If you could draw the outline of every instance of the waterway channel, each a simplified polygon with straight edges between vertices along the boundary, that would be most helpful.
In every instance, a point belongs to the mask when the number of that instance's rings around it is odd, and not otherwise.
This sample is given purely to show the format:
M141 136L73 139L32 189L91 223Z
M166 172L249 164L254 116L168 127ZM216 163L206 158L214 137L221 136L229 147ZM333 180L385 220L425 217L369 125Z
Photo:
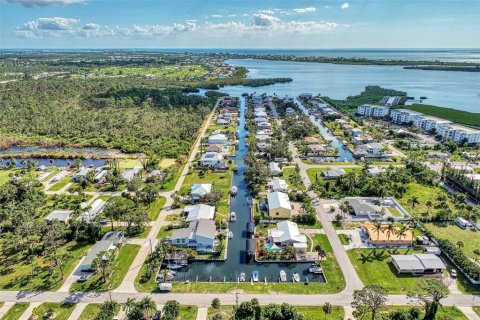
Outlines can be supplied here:
M235 212L237 217L236 222L229 222L229 228L233 233L233 238L229 239L227 248L228 256L226 261L212 262L195 262L177 272L177 280L224 282L236 282L239 275L243 272L246 274L246 279L248 282L253 271L259 271L259 281L278 282L280 270L285 270L287 274L287 279L291 282L293 273L299 273L302 283L308 278L308 282L325 282L325 278L321 275L314 275L308 272L309 263L256 263L253 258L248 262L246 253L247 231L247 224L251 218L249 201L250 197L244 177L247 167L243 160L248 151L245 141L246 133L245 126L245 100L241 98L241 106L240 123L238 128L239 136L239 147L233 159L238 168L238 173L234 174L232 184L238 187L238 192L237 196L231 199L230 210Z

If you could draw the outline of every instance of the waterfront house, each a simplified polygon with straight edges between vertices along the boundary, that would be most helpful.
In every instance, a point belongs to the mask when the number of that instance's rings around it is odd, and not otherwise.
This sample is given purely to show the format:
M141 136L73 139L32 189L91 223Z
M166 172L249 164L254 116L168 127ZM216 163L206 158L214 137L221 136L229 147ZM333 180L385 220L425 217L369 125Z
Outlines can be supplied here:
M205 201L211 192L212 188L212 184L193 184L191 188L191 194L192 200L197 202L200 201Z
M258 110L254 111L254 114L256 118L264 118L264 119L267 117L267 113L263 110L259 109L261 110Z
M358 137L362 134L362 130L357 128L355 128L351 130L353 137Z
M136 167L131 169L126 169L122 174L123 179L128 182L135 178L138 178L141 170L143 169L140 167Z
M343 169L337 168L339 169L330 169L322 171L322 175L324 179L328 180L332 180L337 179L342 176L346 174L346 171Z
M264 103L263 102L263 99L261 95L253 95L252 98L252 102L257 105L260 104Z
M196 205L190 206L186 206L184 209L184 213L186 217L186 222L195 221L193 220L202 219L212 220L214 219L215 211L215 207L213 206L208 205L204 204L198 204Z
M270 185L270 189L275 192L275 191L288 193L289 189L288 185L285 180L279 178L275 178L271 181Z
M90 171L92 171L92 168L85 167L81 167L79 171L74 175L73 180L74 182L78 182L83 180L87 180L87 176Z
M289 199L288 194L281 192L271 192L267 194L268 210L268 215L273 218L290 218L292 211L292 207Z
M287 107L285 112L286 114L286 116L290 116L294 114L295 112L295 110L293 108L289 107Z
M303 251L307 250L307 239L305 235L299 232L298 225L294 222L286 220L277 223L276 229L269 229L269 242L276 245L278 247L284 247L290 245L299 251Z
M280 176L282 172L282 171L278 163L274 162L270 162L269 165L269 169L272 176Z
M222 118L217 118L216 123L216 125L220 125L225 126L230 124L230 121Z
M220 153L226 151L225 149L228 148L223 145L219 144L213 144L215 145L210 145L205 148L205 151L208 152L213 152Z
M228 139L226 135L224 134L219 133L217 134L212 134L208 139L208 144L211 145L223 145L228 144Z
M44 219L45 222L50 223L55 220L56 220L62 223L67 224L68 222L71 218L74 212L73 210L54 210L46 217Z
M77 219L79 221L83 221L81 220L88 222L90 221L103 211L104 208L106 204L106 201L101 199L97 199L90 205L90 209L87 210L80 215Z
M106 179L107 173L108 175L108 170L102 170L98 172L97 171L94 177L94 182L97 183L103 183Z
M424 274L439 274L443 273L446 268L445 263L437 255L433 254L412 254L408 255L391 255L392 263L395 267L399 273Z
M209 252L213 251L215 247L216 227L215 222L211 220L203 219L199 219L190 222L188 227L174 230L170 239L173 246L191 248L201 252Z
M202 167L214 168L219 167L224 163L224 158L222 154L221 153L213 152L207 152L202 155L198 164Z
M411 246L414 240L413 233L409 230L406 231L404 235L401 236L398 234L399 228L395 227L389 234L386 229L387 225L382 225L382 229L380 231L375 229L374 225L368 223L363 226L363 230L367 235L370 243L374 245L387 246Z
M265 117L255 117L255 119L254 119L257 124L263 122L268 122L268 119Z
M304 140L306 144L311 145L320 144L322 141L323 140L317 137L309 136L307 137L305 137Z
M93 263L96 258L100 252L105 252L101 259L107 260L111 257L113 253L117 248L124 237L124 233L121 231L108 231L101 240L96 242L83 260L80 265L80 271L95 271L96 269Z
M261 130L267 129L265 130L271 130L272 126L270 123L265 121L266 122L263 122L257 123L257 128Z
M384 146L378 143L372 142L374 143L370 143L357 146L354 151L354 155L357 157L365 157L382 158L386 156L385 152L384 151Z

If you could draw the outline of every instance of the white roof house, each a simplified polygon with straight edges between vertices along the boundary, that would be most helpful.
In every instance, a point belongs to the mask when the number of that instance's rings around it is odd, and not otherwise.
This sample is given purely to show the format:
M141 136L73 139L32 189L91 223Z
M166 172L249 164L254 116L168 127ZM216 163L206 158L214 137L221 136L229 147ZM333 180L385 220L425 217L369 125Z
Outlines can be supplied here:
M375 176L379 176L381 174L386 173L386 169L378 167L372 167L374 168L370 168L366 170L368 171L370 175Z
M256 123L259 123L266 122L269 120L265 117L255 117L255 119L254 119Z
M277 176L281 174L281 172L282 172L278 163L274 162L270 162L269 164L269 168L271 173L273 176Z
M140 167L136 167L134 168L125 170L122 174L122 178L123 176L124 180L129 181L133 179L134 178L138 177L138 175L142 168Z
M290 218L292 209L288 194L281 192L270 192L267 196L268 208L269 216L273 217L284 218Z
M218 144L226 144L228 143L228 139L226 135L224 134L212 134L208 139L208 143L209 145Z
M79 221L83 220L88 222L89 221L98 215L104 208L107 202L101 199L96 199L91 205L89 210L86 211L81 214L77 219Z
M202 167L214 167L216 166L222 162L224 158L222 154L221 153L213 152L207 152L202 155L202 156L199 162Z
M257 124L257 128L262 129L271 129L272 125L268 122L260 122L258 123Z
M197 200L206 196L210 194L212 189L212 184L193 184L191 188L191 193L192 199Z
M271 187L273 191L286 192L288 192L289 188L288 185L285 180L277 178L274 178L271 183Z
M198 251L214 251L214 243L216 235L216 226L215 222L211 220L202 219L198 219L190 222L188 227L174 230L170 239L172 241L172 245L182 247L188 247L196 249Z
M189 206L185 207L184 212L185 212L187 216L186 218L186 222L188 222L199 219L203 219L212 220L214 219L215 211L215 207L209 205L201 204L196 204L198 205Z
M73 180L74 181L86 180L87 178L87 174L93 169L91 168L85 167L81 167L79 172L74 175Z
M66 223L69 221L74 212L73 210L53 210L48 216L44 218L44 221L48 223L52 222L54 220L58 220L59 222Z
M298 249L307 249L307 239L305 235L300 233L297 224L291 221L286 220L281 222L277 223L277 228L270 231L270 237L273 242L277 244L284 245L292 245Z

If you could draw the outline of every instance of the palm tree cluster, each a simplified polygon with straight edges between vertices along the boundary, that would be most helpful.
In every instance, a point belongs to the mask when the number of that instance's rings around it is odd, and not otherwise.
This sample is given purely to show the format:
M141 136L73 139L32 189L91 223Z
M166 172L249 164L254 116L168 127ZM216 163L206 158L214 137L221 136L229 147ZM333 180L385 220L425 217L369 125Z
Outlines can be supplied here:
M396 235L400 240L407 237L409 231L413 230L410 225L403 223L395 224L393 218L388 218L386 223L376 220L376 219L372 221L372 229L377 235L377 241L379 238L381 233L385 233L387 235L387 239L389 242L391 235Z
M157 307L154 301L150 297L146 297L141 300L137 302L134 298L128 298L126 302L122 307L126 314L128 320L139 320L150 319L153 314L157 311Z

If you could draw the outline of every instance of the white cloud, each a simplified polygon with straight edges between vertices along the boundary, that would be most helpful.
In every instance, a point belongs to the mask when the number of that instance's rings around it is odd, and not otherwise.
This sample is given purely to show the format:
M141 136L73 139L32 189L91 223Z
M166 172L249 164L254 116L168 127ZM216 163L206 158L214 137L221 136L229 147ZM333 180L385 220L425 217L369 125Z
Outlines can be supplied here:
M14 29L14 34L17 36L30 38L55 36L70 32L72 31L72 26L80 21L76 19L65 18L61 17L50 17L48 18L40 18L26 22L20 27Z
M35 7L43 7L57 5L61 6L78 3L83 3L86 1L84 0L3 0L3 2L12 3L16 3L30 8Z
M328 5L325 5L324 7L325 9L329 9L332 7Z
M306 7L304 8L297 8L292 10L296 12L297 13L309 13L317 11L315 7Z
M271 15L261 14L254 14L253 17L253 21L252 25L258 27L270 27L279 22L281 20L280 19L276 17Z
M350 7L349 3L344 3L340 6L342 7L340 8L344 10L349 8Z
M110 27L106 26L102 26L95 23L88 23L85 25L77 31L77 35L80 37L98 37L109 36L113 36L115 33Z
M219 14L214 14L209 17L216 18L223 18L223 15Z
M270 15L273 15L275 13L274 10L266 9L262 10L259 10L258 13Z

